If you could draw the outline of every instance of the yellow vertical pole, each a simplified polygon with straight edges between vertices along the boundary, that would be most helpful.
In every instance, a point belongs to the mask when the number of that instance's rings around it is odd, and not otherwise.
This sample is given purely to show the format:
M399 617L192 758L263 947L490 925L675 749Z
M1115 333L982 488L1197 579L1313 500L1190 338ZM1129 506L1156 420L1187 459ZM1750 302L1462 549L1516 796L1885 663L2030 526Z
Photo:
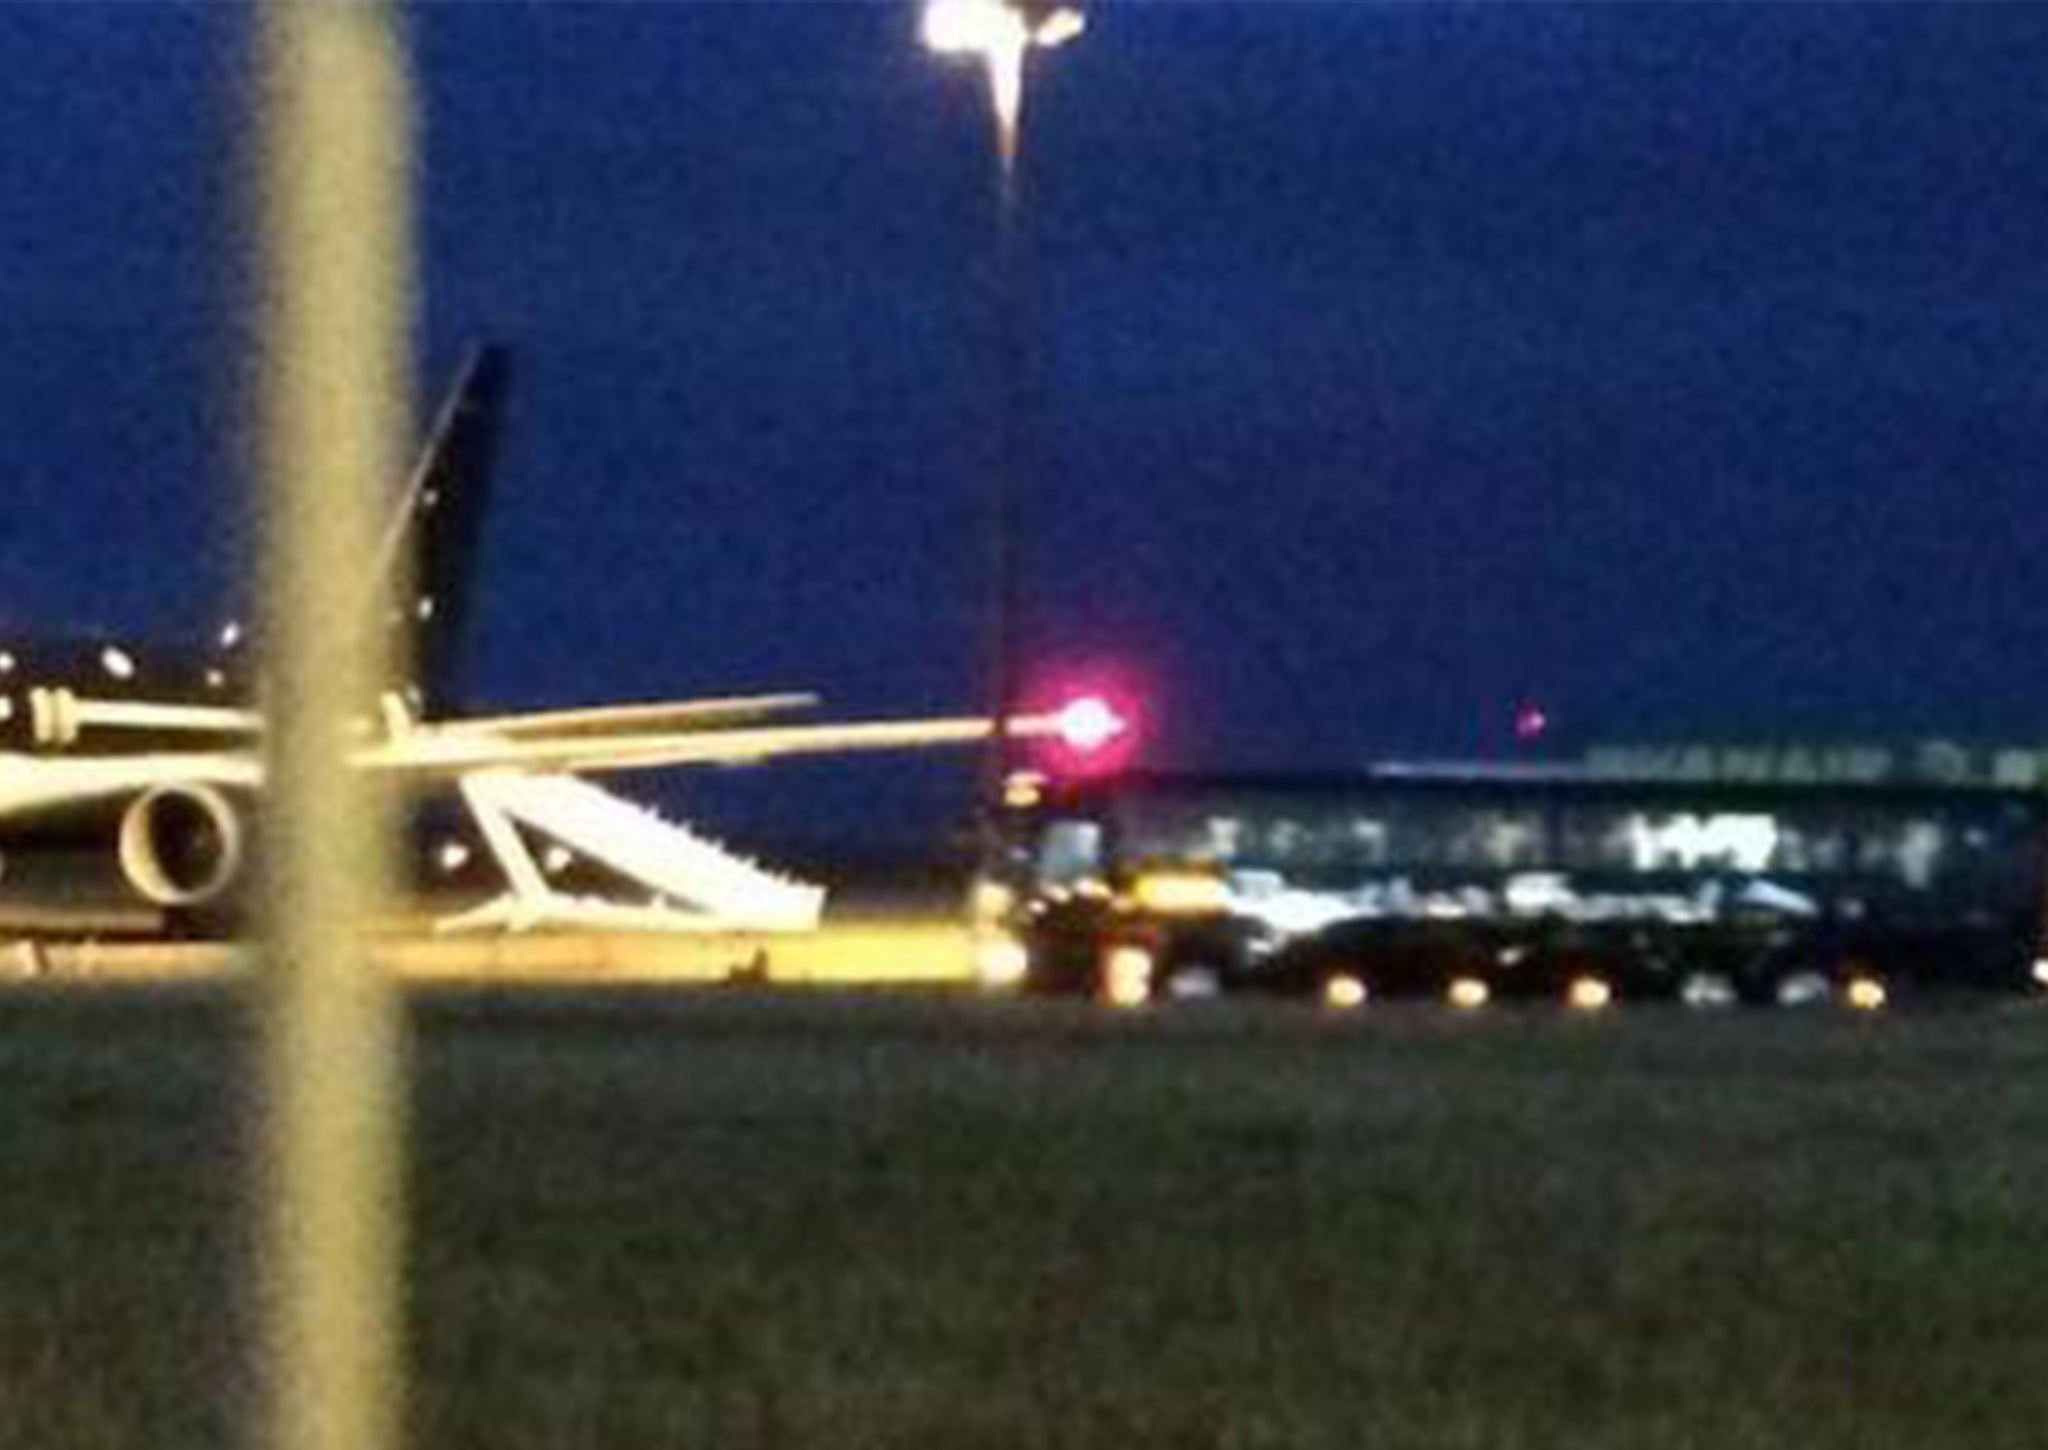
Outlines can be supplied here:
M264 0L256 22L260 315L255 382L267 727L264 874L257 972L264 1028L259 1252L260 1398L254 1440L275 1450L380 1450L395 1443L402 1403L399 1316L401 1077L396 1003L370 958L368 935L385 885L384 825L375 783L345 764L351 722L368 718L383 672L384 620L363 617L361 561L374 556L382 507L400 476L410 378L412 115L396 20L384 0Z

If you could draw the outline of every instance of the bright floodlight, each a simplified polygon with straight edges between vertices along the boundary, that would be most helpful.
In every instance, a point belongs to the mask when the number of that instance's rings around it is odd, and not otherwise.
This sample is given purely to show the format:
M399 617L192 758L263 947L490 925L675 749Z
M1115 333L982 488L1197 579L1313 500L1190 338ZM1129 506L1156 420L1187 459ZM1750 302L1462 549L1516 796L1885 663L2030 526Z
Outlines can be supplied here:
M1029 49L1054 47L1080 34L1085 24L1079 11L1068 6L1017 0L927 0L923 22L923 41L934 53L977 57L987 69L998 127L1000 148L1006 166L1014 160L1022 98L1024 58Z
M1079 11L1071 6L1023 0L927 0L923 24L924 43L936 53L985 55L998 50L1056 46L1081 34L1085 23Z

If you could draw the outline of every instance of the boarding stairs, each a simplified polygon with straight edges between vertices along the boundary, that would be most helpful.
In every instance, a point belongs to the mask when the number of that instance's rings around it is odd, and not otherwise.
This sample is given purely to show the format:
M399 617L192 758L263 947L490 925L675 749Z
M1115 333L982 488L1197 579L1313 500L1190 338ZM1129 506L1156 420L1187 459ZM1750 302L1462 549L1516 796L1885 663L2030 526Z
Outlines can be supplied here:
M784 876L730 851L700 833L572 775L484 771L464 778L460 788L487 846L505 876L508 892L493 903L442 922L442 931L494 926L516 930L560 924L616 925L691 931L802 932L817 928L826 898L823 888ZM647 905L633 905L610 898L575 897L555 889L536 861L521 829L548 839L626 879L649 894Z

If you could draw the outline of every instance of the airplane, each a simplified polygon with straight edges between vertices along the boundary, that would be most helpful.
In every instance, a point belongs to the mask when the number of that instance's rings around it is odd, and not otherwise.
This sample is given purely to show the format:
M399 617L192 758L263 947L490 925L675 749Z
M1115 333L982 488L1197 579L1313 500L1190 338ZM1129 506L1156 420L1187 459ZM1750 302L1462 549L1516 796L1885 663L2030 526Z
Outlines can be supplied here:
M581 778L586 773L763 762L798 755L904 749L987 740L994 726L982 717L770 724L772 718L817 704L810 693L785 692L463 716L450 711L449 671L462 631L509 369L505 349L489 345L472 350L397 502L363 609L408 634L409 675L385 692L350 751L353 766L388 776L410 801L450 796L502 882L501 896L436 922L445 931L587 925L689 930L806 930L818 924L824 892L769 871ZM263 780L257 683L247 629L232 620L208 641L156 648L92 635L0 641L0 917L36 857L65 851L115 871L124 895L172 934L212 934L231 914L246 879ZM1063 713L1013 716L1009 728L1017 737L1099 736L1100 704L1081 701ZM596 864L644 901L563 892L548 869L574 857ZM411 595L392 599L410 563Z

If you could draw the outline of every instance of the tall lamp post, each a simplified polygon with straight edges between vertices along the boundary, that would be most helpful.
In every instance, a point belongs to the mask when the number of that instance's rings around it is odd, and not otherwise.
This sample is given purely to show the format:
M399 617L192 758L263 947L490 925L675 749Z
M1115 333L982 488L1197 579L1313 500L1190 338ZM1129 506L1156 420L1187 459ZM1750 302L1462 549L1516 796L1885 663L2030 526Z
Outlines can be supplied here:
M934 53L977 61L986 73L995 131L998 192L997 314L1000 388L996 443L988 472L989 596L986 649L992 730L984 757L980 796L981 864L985 879L998 864L1001 850L1000 809L1013 758L1010 722L1016 711L1021 602L1018 533L1030 467L1030 352L1026 332L1029 303L1021 219L1022 199L1019 167L1024 81L1030 52L1057 46L1080 34L1085 24L1079 10L1055 0L928 0L923 15L923 43Z

